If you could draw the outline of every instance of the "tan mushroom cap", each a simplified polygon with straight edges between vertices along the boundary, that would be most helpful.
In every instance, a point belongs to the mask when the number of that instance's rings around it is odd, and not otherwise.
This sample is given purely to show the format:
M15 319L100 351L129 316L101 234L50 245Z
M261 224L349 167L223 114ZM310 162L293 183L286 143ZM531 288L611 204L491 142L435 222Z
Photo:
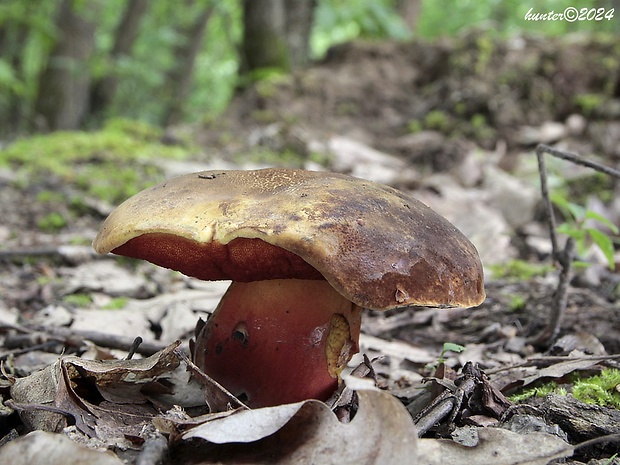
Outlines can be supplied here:
M111 252L147 260L201 279L247 281L282 278L321 279L321 275L343 296L360 306L380 310L411 305L473 307L484 301L483 270L477 251L468 239L448 221L420 202L392 188L369 181L333 173L271 168L252 171L208 171L180 176L143 191L124 202L107 218L93 243L95 250L101 254Z

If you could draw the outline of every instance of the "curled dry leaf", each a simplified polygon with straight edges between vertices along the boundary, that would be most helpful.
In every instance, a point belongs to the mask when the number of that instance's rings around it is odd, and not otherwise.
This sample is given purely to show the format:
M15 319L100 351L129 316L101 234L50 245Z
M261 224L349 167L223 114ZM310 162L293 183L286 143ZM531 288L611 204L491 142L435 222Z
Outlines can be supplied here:
M359 410L350 423L340 423L332 411L322 402L314 400L252 410L241 410L231 415L195 427L182 434L178 452L186 458L180 463L198 463L202 464L221 463L261 463L268 459L271 464L307 463L336 464L392 464L411 463L416 454L417 439L412 420L404 406L390 394L376 389L358 390ZM188 440L197 438L204 440L198 443Z
M65 357L43 370L25 378L17 380L11 391L14 406L20 413L23 422L31 430L59 431L67 424L66 417L72 417L79 431L91 437L96 437L111 445L129 446L126 439L139 437L144 425L148 424L162 410L177 404L186 407L205 405L204 388L192 379L185 364L175 352L180 343L176 343L148 358L114 361L99 361L87 360L76 357Z
M464 463L469 463L479 465L546 465L552 460L571 456L573 452L572 446L556 436L538 432L527 434L520 434L499 428L478 428L478 444L473 447L462 446L450 440L421 439L419 442L418 465L460 465Z
M0 463L15 465L81 465L86 464L109 465L124 465L123 461L110 451L94 450L78 443L60 434L56 434L40 431L35 431L15 440L0 448Z

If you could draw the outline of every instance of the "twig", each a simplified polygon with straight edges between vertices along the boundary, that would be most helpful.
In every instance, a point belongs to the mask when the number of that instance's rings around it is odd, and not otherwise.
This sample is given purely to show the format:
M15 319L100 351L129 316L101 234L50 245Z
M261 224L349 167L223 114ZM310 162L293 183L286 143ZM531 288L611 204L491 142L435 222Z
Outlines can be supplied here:
M557 224L553 207L549 193L547 179L547 173L544 154L544 149L546 146L542 145L538 145L536 149L541 188L541 193L546 209L548 226L552 248L552 252L554 260L557 260L557 256L559 255L559 248L556 230Z
M135 354L139 347L143 342L143 339L139 336L134 339L134 340L132 345L125 359L127 360L131 360Z
M583 360L590 360L594 362L603 362L616 360L620 360L620 354L616 354L612 355L584 355L576 357L574 356L541 356L529 357L524 362L512 365L505 366L490 370L485 370L486 375L492 375L506 371L512 370L517 368L530 367L545 367L568 361Z
M168 441L162 434L157 431L147 433L146 439L136 460L135 465L161 465L168 454Z
M559 150L544 144L539 144L536 149L537 154L540 152L548 153L558 158L567 160L579 165L584 166L614 177L620 179L620 171L595 162L586 159L576 154Z
M563 252L559 255L557 260L560 265L560 274L557 288L553 296L553 301L548 321L546 326L539 335L534 337L530 342L536 346L550 346L557 337L559 333L564 316L567 303L568 290L572 276L572 265L574 258L574 242L573 238L568 238Z
M620 444L620 434L616 433L617 434L611 434L598 437L587 440L577 444L574 447L575 450L591 446L596 444L612 442Z
M557 225L553 205L549 193L547 181L547 172L544 157L546 153L615 177L620 178L620 171L605 166L585 159L576 154L562 151L540 143L536 149L541 187L541 193L546 209L548 226L552 250L553 260L559 265L560 271L558 286L555 292L548 323L541 333L531 338L529 342L536 346L549 347L559 334L566 307L568 289L572 276L572 266L575 256L575 244L574 239L569 237L565 244L564 249L560 251L557 235Z
M0 251L0 261L19 260L25 260L34 257L59 258L75 263L84 262L93 259L103 257L99 255L89 246L69 245L61 245L59 246L54 246L16 250L4 250Z
M207 375L202 369L192 362L184 352L177 347L173 353L186 364L187 368L192 374L205 388L205 399L211 413L225 411L240 408L246 410L250 410L245 404L229 391L216 381Z
M41 342L45 342L46 338L58 341L68 345L81 345L84 340L88 340L99 346L126 351L130 351L134 343L135 339L130 337L104 333L90 330L73 330L69 328L59 327L24 326L20 325L4 323L0 325L0 331L10 329L25 333L30 333L37 332L41 333ZM136 348L136 352L142 355L151 355L165 348L166 344L146 341L142 343Z

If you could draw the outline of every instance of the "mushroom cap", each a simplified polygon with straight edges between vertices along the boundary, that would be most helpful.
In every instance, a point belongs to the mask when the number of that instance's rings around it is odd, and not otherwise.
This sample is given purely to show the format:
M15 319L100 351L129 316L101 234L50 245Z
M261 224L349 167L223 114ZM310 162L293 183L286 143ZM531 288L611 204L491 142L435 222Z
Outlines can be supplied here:
M139 193L122 203L105 221L92 246L101 254L110 252L142 259L206 280L229 279L240 281L287 278L326 279L338 292L359 306L379 310L408 306L472 307L484 301L483 270L476 248L456 227L422 203L392 188L369 181L340 174L290 169L269 168L260 170L207 171L179 176Z

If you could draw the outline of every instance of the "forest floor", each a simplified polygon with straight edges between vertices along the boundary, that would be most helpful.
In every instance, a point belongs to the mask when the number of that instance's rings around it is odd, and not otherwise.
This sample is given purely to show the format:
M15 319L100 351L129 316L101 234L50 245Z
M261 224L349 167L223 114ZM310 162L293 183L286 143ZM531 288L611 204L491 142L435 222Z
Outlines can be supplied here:
M459 227L476 244L485 266L487 300L475 309L407 309L383 313L366 311L362 326L361 352L378 359L374 364L378 385L395 395L414 415L422 376L432 376L445 343L460 344L465 350L445 353L443 376L450 381L469 360L483 369L493 388L507 395L552 381L558 384L538 390L547 394L571 389L582 379L620 366L620 261L616 252L616 271L610 270L603 255L586 243L579 256L591 265L577 270L568 290L566 310L558 338L544 347L531 342L547 323L558 281L558 271L550 259L550 245L540 198L534 146L546 142L617 168L620 158L620 67L616 62L616 82L600 71L596 56L609 54L611 43L580 39L562 41L529 39L501 42L472 34L461 41L411 45L384 43L346 45L334 49L323 62L291 77L274 76L239 95L225 116L207 125L173 128L161 137L162 147L185 146L187 154L182 157L151 156L140 160L112 156L116 172L134 168L144 175L137 187L193 170L290 166L339 171L390 184L424 201ZM205 283L149 264L94 254L89 245L103 220L124 194L104 198L77 181L84 166L101 164L110 153L95 149L75 162L74 171L63 171L34 154L32 160L17 156L0 169L0 352L5 378L0 384L3 400L11 399L11 381L53 364L61 353L89 358L124 358L135 336L144 338L144 356L181 339L186 349L198 317L207 318L226 288L226 283ZM566 161L550 160L553 184L565 197L620 224L620 199L617 184ZM570 422L576 411L587 411L583 403L566 409L566 415L557 414L554 395L528 399L541 423L525 429L552 432L573 445L609 434L619 434L620 414L609 405L597 407L586 421L601 428L584 428ZM461 407L450 432L435 427L426 437L456 437L453 430L509 422L487 402L471 402ZM577 449L567 463L620 464L613 456L620 448L617 439ZM0 437L11 438L24 432L22 421L9 408L0 410ZM556 456L544 450L529 463L544 463ZM608 395L618 397L619 379ZM513 448L506 442L496 442L501 449Z

